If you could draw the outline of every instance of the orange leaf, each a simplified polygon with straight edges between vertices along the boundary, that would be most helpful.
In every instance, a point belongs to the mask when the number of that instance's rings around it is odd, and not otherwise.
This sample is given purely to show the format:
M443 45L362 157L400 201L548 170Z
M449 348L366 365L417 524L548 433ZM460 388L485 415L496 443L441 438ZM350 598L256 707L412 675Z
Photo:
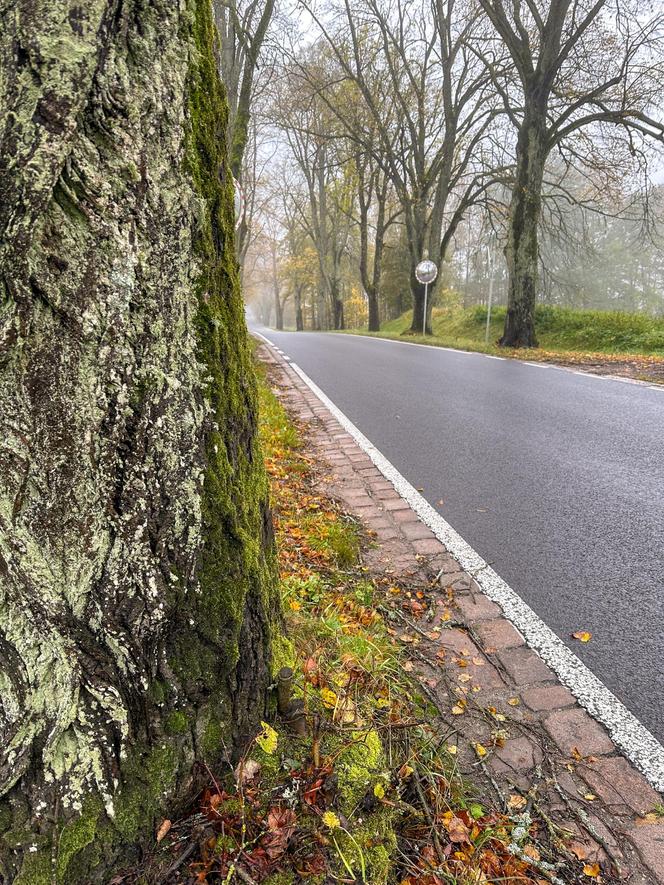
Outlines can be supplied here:
M583 871L585 875L591 878L598 878L600 875L600 865L597 863L593 864L584 864Z
M171 820L165 819L160 826L157 832L156 837L157 842L161 842L162 840L167 834L171 828L172 824Z
M584 643L590 641L592 637L591 633L587 631L577 631L572 634L573 638L577 639Z

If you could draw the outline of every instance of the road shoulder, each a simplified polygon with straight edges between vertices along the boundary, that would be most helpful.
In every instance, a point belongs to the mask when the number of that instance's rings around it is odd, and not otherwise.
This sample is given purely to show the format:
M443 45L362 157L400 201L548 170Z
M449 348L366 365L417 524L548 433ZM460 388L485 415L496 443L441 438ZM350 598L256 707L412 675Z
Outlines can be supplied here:
M525 642L521 634L482 591L474 577L465 570L328 409L285 359L272 348L260 347L260 358L269 365L275 391L289 412L306 425L308 441L317 460L326 465L325 489L362 523L372 540L364 555L367 568L392 575L397 592L385 612L396 640L410 648L414 674L455 734L460 764L469 777L483 781L483 788L507 805L515 790L558 831L572 833L577 850L591 869L598 862L605 877L629 878L631 882L664 882L664 817L659 816L663 798L618 750L605 729L582 709L554 673Z

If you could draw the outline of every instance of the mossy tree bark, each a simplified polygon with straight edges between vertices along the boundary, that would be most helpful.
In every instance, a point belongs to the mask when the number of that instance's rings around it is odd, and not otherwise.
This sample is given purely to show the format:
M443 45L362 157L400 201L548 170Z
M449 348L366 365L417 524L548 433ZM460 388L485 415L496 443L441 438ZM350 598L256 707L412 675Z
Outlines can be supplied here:
M265 478L256 439L256 396L234 257L232 183L225 156L225 102L218 78L209 0L16 0L1 7L0 48L0 241L0 881L24 885L108 881L109 869L131 857L133 843L192 781L192 763L240 746L263 713L273 611L274 557Z

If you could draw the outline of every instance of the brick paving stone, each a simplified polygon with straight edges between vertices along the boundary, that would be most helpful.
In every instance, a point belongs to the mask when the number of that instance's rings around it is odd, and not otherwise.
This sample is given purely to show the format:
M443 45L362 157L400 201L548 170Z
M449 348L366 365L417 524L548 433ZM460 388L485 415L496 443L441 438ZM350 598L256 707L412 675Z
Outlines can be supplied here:
M396 498L384 501L384 505L385 509L397 511L398 510L410 510L410 506L405 500L400 497L396 497Z
M562 752L571 756L574 749L583 756L608 754L615 751L613 743L602 727L583 710L578 707L566 710L554 712L545 719L544 724L546 729Z
M578 771L596 795L597 795L608 805L626 805L639 815L643 816L661 802L661 798L641 774L636 771L624 757L615 756L601 759Z
M467 633L455 627L453 628L447 628L441 631L439 641L443 647L452 651L458 655L469 659L476 657L486 660L483 654Z
M483 594L479 594L474 596L462 596L456 599L455 603L459 610L464 620L472 624L479 621L496 618L501 612L500 608Z
M445 579L445 575L455 573L462 571L456 559L448 553L446 552L444 562L439 571L443 573L441 576L441 584ZM447 587L447 584L443 585Z
M542 659L526 646L504 651L498 655L501 662L507 672L517 685L526 685L540 682L555 681L555 675L542 660Z
M400 499L400 497L394 488L386 489L388 488L378 487L374 484L371 485L372 492L377 499L385 500L394 499L392 500Z
M472 585L472 580L464 572L458 577L448 577L448 581L449 581L453 590L457 593L461 593L469 591Z
M374 529L376 536L381 540L388 540L399 537L399 531L395 526L391 525L387 525L386 527L381 527Z
M543 754L541 748L536 742L525 736L508 739L503 746L496 749L490 763L491 767L495 770L504 772L508 771L525 772L530 771L543 760Z
M557 684L548 684L527 689L522 692L522 698L525 704L532 710L536 712L543 711L549 711L574 705L576 702L574 697L568 689L561 685Z
M525 644L522 636L507 619L501 617L491 621L484 621L477 625L476 629L477 633L486 645L501 650L515 648Z
M420 523L421 521L415 512L410 509L406 510L398 509L400 510L393 510L393 518L400 523Z
M412 540L434 539L433 533L431 531L427 526L420 522L418 523L405 522L401 524L401 530L403 534L407 539Z
M393 492L396 496L398 493L394 487L393 484L383 478L382 474L380 474L380 479L375 480L370 482L372 489L384 491L388 491Z
M385 517L384 512L379 510L377 516L371 516L365 520L370 530L373 530L396 527L392 521Z
M636 847L643 860L660 882L664 882L664 819L656 823L640 825L636 825L628 831L628 835Z
M439 554L443 548L441 542L434 538L428 539L416 540L412 542L416 552L422 555L428 555Z

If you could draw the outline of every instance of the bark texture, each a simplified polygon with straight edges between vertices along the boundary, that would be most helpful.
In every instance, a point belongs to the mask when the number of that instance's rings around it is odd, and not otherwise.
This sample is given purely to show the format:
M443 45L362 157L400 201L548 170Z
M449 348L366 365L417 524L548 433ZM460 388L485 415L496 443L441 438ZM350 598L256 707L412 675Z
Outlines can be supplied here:
M3 0L0 7L0 408L0 882L23 885L108 881L109 870L132 855L130 847L170 802L190 784L193 760L218 758L224 747L238 747L263 713L273 609L274 566L267 489L255 436L255 390L234 256L232 182L225 159L225 100L218 80L209 0Z
M534 322L535 308L538 289L538 231L541 211L542 185L547 152L546 116L544 108L538 107L526 115L519 133L514 186L511 199L509 233L506 256L509 274L509 286L507 310L504 331L499 343L503 346L518 347L533 347L537 345Z

